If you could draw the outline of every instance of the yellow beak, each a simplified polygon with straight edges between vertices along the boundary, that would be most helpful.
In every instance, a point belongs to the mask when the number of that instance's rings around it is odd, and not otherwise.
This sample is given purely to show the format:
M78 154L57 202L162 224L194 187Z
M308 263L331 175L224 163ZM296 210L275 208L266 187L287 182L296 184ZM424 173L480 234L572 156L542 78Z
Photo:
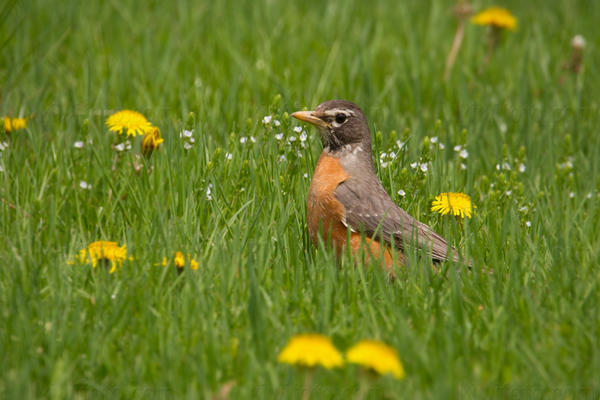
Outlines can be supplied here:
M292 112L291 116L298 119L309 123L318 127L327 128L329 127L329 124L328 124L323 120L314 115L314 111L298 111L293 113Z

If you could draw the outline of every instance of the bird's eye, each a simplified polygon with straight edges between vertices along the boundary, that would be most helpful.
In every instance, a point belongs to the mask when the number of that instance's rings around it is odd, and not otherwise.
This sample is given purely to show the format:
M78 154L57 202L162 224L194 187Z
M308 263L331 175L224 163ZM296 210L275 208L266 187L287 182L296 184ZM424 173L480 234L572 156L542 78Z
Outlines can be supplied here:
M335 116L335 120L338 124L342 124L346 119L347 118L345 114L339 113Z

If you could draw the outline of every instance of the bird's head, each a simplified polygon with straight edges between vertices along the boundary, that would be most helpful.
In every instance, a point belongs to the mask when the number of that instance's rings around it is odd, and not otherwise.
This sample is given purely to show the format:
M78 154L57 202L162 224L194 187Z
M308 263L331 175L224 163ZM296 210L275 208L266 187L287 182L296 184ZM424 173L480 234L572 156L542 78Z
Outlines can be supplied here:
M353 146L358 145L370 150L371 140L369 127L363 112L356 104L343 100L332 100L320 104L314 111L301 111L295 112L291 115L300 120L308 122L314 125L319 129L324 147L328 148L332 151L345 147L347 145Z

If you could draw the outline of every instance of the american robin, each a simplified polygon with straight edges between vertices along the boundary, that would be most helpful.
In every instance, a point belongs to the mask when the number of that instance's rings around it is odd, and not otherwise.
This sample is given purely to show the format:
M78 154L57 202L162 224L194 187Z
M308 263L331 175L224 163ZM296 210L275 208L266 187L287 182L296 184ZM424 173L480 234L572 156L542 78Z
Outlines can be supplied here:
M377 176L372 162L371 135L364 113L356 104L342 100L333 100L322 103L313 111L299 111L292 114L295 118L313 124L319 129L323 146L312 180L307 202L307 219L309 235L313 243L317 246L320 237L326 243L334 247L339 257L348 242L353 253L366 250L363 254L368 258L372 256L383 262L388 270L393 264L393 254L397 254L398 265L404 264L402 252L412 245L429 254L434 261L458 260L458 252L428 226L418 221L393 202ZM401 251L391 252L392 247Z

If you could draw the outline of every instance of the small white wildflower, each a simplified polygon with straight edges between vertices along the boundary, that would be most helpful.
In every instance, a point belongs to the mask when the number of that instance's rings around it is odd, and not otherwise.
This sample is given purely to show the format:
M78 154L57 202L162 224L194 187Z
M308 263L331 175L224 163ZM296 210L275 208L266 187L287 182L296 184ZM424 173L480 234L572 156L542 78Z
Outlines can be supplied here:
M250 135L250 140L252 143L256 143L256 141L255 137L251 136Z
M526 169L526 168L525 164L521 163L520 163L518 167L518 171L521 173L524 173Z
M422 172L427 172L428 168L428 165L426 163L422 163L421 165L420 163L420 168Z
M304 178L308 178L308 173L304 173L303 176Z
M280 163L281 162L283 162L287 161L287 157L285 155L281 155L279 158Z
M414 169L417 168L418 164L417 162L414 162L410 164L410 167Z
M507 170L509 170L510 172L511 168L511 167L509 163L505 162L502 165L502 169Z
M192 145L190 143L186 142L184 144L184 149L187 150L191 149L192 147Z
M9 147L9 146L8 142L4 141L2 142L0 142L0 151L4 151L5 149Z
M268 115L264 117L262 121L263 124L269 124L271 122L272 118L272 116L270 115Z
M74 143L74 147L80 149L84 147L84 142L82 141L77 141L75 142Z
M284 135L282 134L284 133L279 133L275 135L275 138L278 140L282 140Z
M444 144L440 142L439 144L439 148L442 150L443 150L445 149L445 145Z
M386 167L390 164L387 162L381 162L380 164L381 168L388 168Z
M291 136L288 138L288 142L291 142L289 143L296 141L297 137L296 139L296 136Z
M301 151L298 150L296 153L296 154L298 158L302 158L303 156L301 152Z
M293 131L297 133L303 132L302 131L302 127L298 126L297 126L293 128Z
M244 144L245 143L246 143L248 139L246 138L248 137L243 136L245 137L241 137L240 139L240 143Z
M281 124L279 120L274 120L273 122L274 126L279 127Z
M587 199L591 199L592 197L592 193L591 192L587 194L586 197Z
M85 181L81 180L83 181L80 181L79 185L81 189L88 189L88 190L92 188L92 186Z
M466 170L467 168L467 166L463 163L461 163L460 166L461 170Z
M531 221L526 221L525 224L527 227L531 227Z
M462 146L460 145L455 145L453 149L454 149L455 152L460 152L462 150Z
M380 159L383 160L387 155L387 153L383 152L380 154Z
M130 150L132 147L131 142L128 140L124 142L125 146L126 151L127 150Z
M512 192L512 190L509 190L505 192L506 196L511 196Z
M500 170L501 167L500 164L496 164L496 170Z
M468 155L468 151L465 149L463 149L459 152L459 156L464 159L467 159L469 154Z
M406 193L404 190L400 189L401 190L398 190L397 194L403 197L407 194Z
M191 144L195 143L195 139L192 137L189 138L189 143L191 143Z
M575 193L574 192L570 192L569 195L570 198L574 198L575 197Z
M307 134L304 130L300 135L299 138L301 142L303 142L307 140Z
M563 169L572 169L573 167L572 157L569 157L569 158L566 162L561 165L563 165Z
M396 153L392 151L392 152L389 153L389 158L394 159L396 158Z
M438 143L439 139L437 136L435 136L431 138L430 141L430 142L436 144L434 143Z
M206 196L207 200L212 200L212 194L211 196L212 188L212 184L208 184L206 191Z
M525 206L521 206L523 207L520 207L519 211L521 212L525 212L529 209Z
M227 152L225 153L225 157L227 160L231 160L233 157L232 153Z
M124 143L120 143L116 145L114 146L116 147L114 147L116 151L121 152L125 150L125 145Z
M246 191L245 190L245 188L243 187L239 190L242 192Z
M184 137L188 138L192 137L193 133L193 130L185 130L185 129L180 133L180 137Z
M506 133L507 129L507 127L506 123L502 122L499 125L499 129L501 133Z

